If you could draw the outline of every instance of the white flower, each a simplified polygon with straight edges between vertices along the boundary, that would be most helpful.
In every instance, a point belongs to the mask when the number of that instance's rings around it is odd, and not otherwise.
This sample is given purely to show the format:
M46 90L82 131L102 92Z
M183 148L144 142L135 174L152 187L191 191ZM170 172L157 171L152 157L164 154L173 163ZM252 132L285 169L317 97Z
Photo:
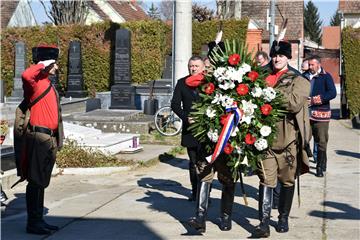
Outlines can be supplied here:
M233 89L235 86L234 82L230 80L225 80L223 84L219 84L219 88L226 90L229 89Z
M262 126L260 130L260 134L264 137L265 137L269 136L272 130L271 131L271 127L265 125L263 126Z
M261 138L257 140L256 140L254 144L255 148L260 151L261 151L267 148L268 146L267 140L262 138Z
M248 101L244 100L242 100L242 105L243 115L241 119L240 123L247 122L245 123L250 124L252 119L254 116L254 109L257 108L257 105L252 103L252 100Z
M247 156L245 154L245 157L244 157L242 162L241 163L247 166L249 165Z
M264 89L263 88L263 93L265 101L270 102L276 97L276 92L272 87L268 87Z
M229 66L228 72L228 76L229 80L234 81L232 82L236 81L241 84L243 75L242 71L236 70L236 69L231 67L231 69Z
M214 72L215 79L216 77L217 79L223 77L224 73L226 72L226 68L222 67L217 68Z
M208 133L207 134L207 135L212 142L217 142L219 137L218 132L218 130L217 129L213 130L211 128Z
M236 127L232 129L231 136L234 137L236 136L238 131L239 131L238 127Z
M242 102L242 108L241 108L244 112L245 115L252 115L254 113L254 109L258 108L257 107L257 105L252 103L252 100L248 101L244 100L240 101Z
M252 119L253 117L254 119L254 115L243 115L240 121L240 123L246 122L244 123L250 124Z
M251 71L251 66L245 63L243 63L240 67L242 70L244 74Z
M206 115L210 118L212 118L216 116L216 110L215 110L210 107L208 107L206 111Z
M230 97L227 97L223 102L222 106L226 107L224 108L228 107L232 107L234 102L234 99Z
M216 93L215 97L214 98L211 103L214 104L220 104L221 103L222 95L220 93Z
M254 87L252 90L251 95L254 97L261 97L262 93L262 89L259 87Z

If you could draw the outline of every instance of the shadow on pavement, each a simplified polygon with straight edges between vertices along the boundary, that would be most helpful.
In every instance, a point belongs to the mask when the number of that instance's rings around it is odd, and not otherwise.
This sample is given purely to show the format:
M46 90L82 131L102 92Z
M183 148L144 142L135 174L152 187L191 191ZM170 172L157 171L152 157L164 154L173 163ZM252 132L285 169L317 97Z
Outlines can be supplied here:
M174 167L176 167L182 169L188 169L189 167L189 160L187 159L174 157L173 155L166 153L162 154L160 154L159 157L160 162L168 164Z
M189 226L187 222L190 217L194 216L196 211L195 202L190 202L185 198L168 197L158 191L172 192L185 197L188 189L184 187L178 182L171 180L148 178L143 178L138 181L138 185L141 187L156 190L155 192L150 190L145 193L147 196L137 200L138 201L149 203L151 209L161 212L165 212L181 223L187 231L187 232L181 235L200 235L196 231ZM251 225L248 218L257 219L258 215L257 209L254 209L243 204L242 198L240 203L234 201L232 218L234 222L242 227L250 233L254 231L255 227ZM207 221L213 222L215 224L219 225L220 221L219 222L220 204L221 200L217 198L211 197L211 203L209 206ZM257 194L257 189L247 185L245 187L247 195L253 197ZM213 188L221 188L221 184L217 181L213 181ZM236 194L240 191L238 184L236 188Z
M360 153L347 151L343 150L335 150L336 154L340 155L347 156L355 158L360 159Z
M325 201L324 200L323 205L327 207L336 209L336 212L324 211L313 211L308 215L327 219L339 219L356 220L360 220L360 210L349 205L344 203L340 203L331 201Z
M158 240L163 239L148 227L144 221L129 219L120 219L102 218L81 218L75 219L67 217L46 217L46 221L51 224L54 224L60 227L60 230L49 235L39 235L27 234L25 230L26 226L26 222L24 221L20 223L12 224L2 221L2 239L25 239L29 240L34 239L54 239L79 240L83 239L90 240L108 239L147 240Z

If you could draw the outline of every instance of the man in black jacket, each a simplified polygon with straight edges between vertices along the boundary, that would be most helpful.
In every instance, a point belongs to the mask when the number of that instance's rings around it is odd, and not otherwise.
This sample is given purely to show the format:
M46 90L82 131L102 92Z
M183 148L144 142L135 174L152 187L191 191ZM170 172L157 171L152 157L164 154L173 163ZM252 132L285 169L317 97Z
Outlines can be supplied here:
M189 201L196 201L197 186L197 182L198 182L195 165L196 161L199 159L198 152L199 144L198 142L188 129L189 125L194 121L188 117L189 113L190 113L193 102L199 100L196 83L187 81L190 76L201 76L205 68L204 62L200 56L194 56L190 58L188 63L189 75L185 77L178 80L176 85L171 103L171 107L174 112L182 119L183 123L182 132L181 145L187 148L189 159L189 168L190 180L192 188L192 192L190 198L189 196Z

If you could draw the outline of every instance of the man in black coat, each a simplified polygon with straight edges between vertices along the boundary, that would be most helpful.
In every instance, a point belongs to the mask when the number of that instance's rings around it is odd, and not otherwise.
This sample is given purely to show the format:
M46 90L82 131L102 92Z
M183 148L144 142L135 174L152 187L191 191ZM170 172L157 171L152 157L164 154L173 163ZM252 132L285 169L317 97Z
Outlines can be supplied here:
M199 75L201 78L201 74L205 70L205 66L203 61L200 56L194 56L190 58L188 63L189 75L178 80L174 91L173 96L171 103L171 107L174 112L181 118L183 122L182 133L181 145L187 148L189 159L189 171L192 190L191 196L189 197L189 201L196 201L197 185L198 180L195 165L196 162L199 158L198 153L199 144L195 137L191 133L188 128L193 121L192 119L188 117L189 113L190 113L193 102L199 100L199 96L196 84L194 85L194 81L190 82L186 80L190 77ZM197 81L195 78L195 82Z

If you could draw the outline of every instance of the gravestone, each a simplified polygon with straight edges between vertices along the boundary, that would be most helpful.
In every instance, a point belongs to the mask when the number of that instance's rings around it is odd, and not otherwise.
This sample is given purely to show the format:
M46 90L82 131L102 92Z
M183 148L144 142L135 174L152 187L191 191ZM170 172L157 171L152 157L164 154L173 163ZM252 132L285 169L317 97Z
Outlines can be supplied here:
M171 55L167 55L165 59L165 63L164 70L163 74L162 79L172 79L172 57Z
M68 75L67 88L66 97L82 98L86 96L87 95L83 88L84 85L82 67L82 62L81 45L80 41L71 41L70 44L69 48L68 61Z
M5 90L4 86L5 88L4 80L0 80L0 103L4 103Z
M25 69L26 59L26 53L25 46L24 42L18 42L16 43L15 44L15 63L14 86L11 97L8 98L9 101L21 101L23 97L23 93L22 82L21 76Z
M111 104L110 109L136 109L135 102L135 87L131 86L131 38L130 31L126 29L120 29L116 31L115 46L114 69L114 84L111 88Z

